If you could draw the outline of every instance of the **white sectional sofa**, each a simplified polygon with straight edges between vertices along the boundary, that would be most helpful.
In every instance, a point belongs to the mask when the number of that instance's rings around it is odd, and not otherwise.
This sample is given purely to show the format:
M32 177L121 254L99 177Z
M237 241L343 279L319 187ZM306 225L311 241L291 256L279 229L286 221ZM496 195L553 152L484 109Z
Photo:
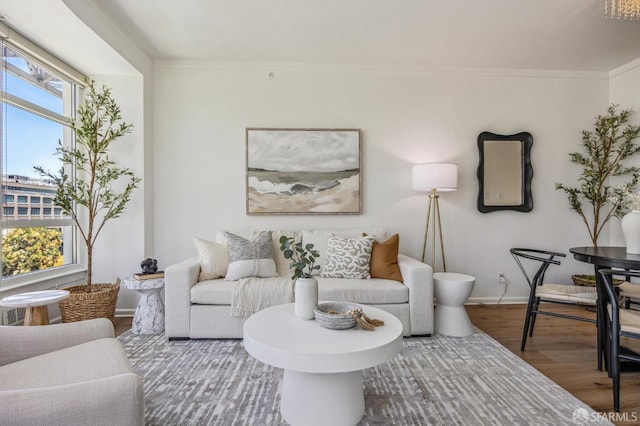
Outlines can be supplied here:
M244 319L230 315L233 286L238 282L219 278L200 281L200 263L198 257L193 257L165 268L165 334L170 340L193 338L241 338ZM319 300L334 301L346 301L374 306L393 314L403 323L403 335L429 335L434 332L433 273L431 266L399 253L397 262L404 282L387 279L373 278L369 279L327 278L316 276L319 288ZM312 243L322 256L317 262L322 266L322 257L326 249L328 236L332 233L344 238L361 237L365 232L380 241L387 239L383 229L369 229L333 230L272 231L273 247L277 273L281 276L290 277L289 263L280 250L278 241L281 235L302 239L303 244ZM239 232L229 231L250 240L259 231ZM220 230L216 239L218 243L226 243L224 232Z

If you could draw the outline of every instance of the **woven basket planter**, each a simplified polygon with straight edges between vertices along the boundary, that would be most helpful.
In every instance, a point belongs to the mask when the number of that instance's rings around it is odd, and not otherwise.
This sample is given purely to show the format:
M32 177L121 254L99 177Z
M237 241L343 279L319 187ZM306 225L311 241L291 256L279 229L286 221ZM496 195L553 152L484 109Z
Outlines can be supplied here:
M106 318L114 322L116 304L120 287L120 279L114 284L92 284L92 291L88 293L85 285L75 286L64 289L70 291L70 297L59 302L60 309L63 323L73 322L99 318Z

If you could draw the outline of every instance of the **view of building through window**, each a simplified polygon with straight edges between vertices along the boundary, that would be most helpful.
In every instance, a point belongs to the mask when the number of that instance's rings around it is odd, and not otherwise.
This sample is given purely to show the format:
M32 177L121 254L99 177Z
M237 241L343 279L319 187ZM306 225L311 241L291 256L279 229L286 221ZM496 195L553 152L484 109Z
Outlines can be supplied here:
M2 279L76 263L74 227L59 207L54 204L55 186L35 172L34 166L41 166L47 170L58 170L62 164L54 155L60 140L66 145L71 144L72 136L69 124L72 113L75 109L75 84L53 74L35 60L12 47L2 44L2 118L0 122L3 155L1 168L2 172Z

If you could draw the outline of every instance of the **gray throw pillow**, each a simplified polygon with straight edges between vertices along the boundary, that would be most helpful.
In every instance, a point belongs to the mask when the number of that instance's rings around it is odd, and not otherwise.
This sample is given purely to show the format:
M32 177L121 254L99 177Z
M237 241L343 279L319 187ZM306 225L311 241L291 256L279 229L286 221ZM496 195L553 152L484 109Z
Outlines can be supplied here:
M370 265L372 249L374 238L370 236L354 238L342 238L330 233L327 245L327 250L322 269L321 276L325 277L367 279L371 278L370 271Z
M231 233L225 231L229 252L229 264L225 280L237 280L248 277L273 277L277 276L276 267L273 254L272 236L270 231L259 233L252 241Z

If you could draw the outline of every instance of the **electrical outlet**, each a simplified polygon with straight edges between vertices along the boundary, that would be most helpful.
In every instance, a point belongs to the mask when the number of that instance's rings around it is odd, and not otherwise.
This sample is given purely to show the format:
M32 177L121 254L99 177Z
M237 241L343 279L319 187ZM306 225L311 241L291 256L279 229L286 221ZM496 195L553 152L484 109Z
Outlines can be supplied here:
M504 284L506 284L507 283L507 279L505 273L503 272L498 272L497 275L497 283Z

